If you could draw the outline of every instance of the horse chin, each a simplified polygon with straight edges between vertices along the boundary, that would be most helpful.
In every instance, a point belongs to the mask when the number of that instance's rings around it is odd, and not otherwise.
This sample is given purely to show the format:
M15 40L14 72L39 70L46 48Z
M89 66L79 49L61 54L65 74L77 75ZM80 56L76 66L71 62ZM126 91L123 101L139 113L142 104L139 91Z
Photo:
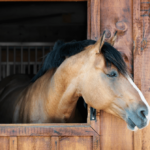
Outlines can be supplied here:
M127 119L126 120L128 129L132 131L137 131L138 129L142 129L146 127L148 125L149 121L150 120L148 120L141 125L143 126L138 126L129 118Z
M133 131L137 131L138 129L138 127L136 126L132 127L128 124L127 126L129 130Z

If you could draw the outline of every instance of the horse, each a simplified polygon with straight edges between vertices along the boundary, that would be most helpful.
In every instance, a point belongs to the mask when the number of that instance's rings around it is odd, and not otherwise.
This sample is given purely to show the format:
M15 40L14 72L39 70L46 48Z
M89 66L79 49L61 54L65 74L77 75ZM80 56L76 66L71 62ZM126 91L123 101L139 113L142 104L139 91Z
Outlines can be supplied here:
M46 67L42 67L38 74L30 81L29 79L24 80L24 84L12 88L11 84L7 84L3 87L1 87L0 100L0 123L69 123L80 122L80 114L76 108L79 97L82 96L86 104L98 110L102 110L118 117L124 120L130 130L134 130L137 128L141 129L147 126L149 122L150 114L149 106L142 93L134 83L129 74L124 60L120 53L113 46L116 38L116 34L107 42L105 42L105 31L98 41L80 42L78 50L73 54L63 54L60 60L55 67L47 62L52 61L53 62L55 54L60 52L65 45L64 43L60 42L56 43L52 52L49 53L45 59ZM65 53L68 48L64 48ZM69 49L73 49L69 45ZM75 44L76 40L72 43ZM9 85L9 88L6 86Z

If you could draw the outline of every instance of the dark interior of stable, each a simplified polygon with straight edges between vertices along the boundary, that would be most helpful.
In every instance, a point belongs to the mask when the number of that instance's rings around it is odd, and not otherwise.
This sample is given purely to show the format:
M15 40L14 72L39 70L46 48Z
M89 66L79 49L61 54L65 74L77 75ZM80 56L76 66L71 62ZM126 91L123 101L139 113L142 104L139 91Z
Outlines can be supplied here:
M37 65L35 70L34 67L35 66L34 62L42 64L43 59L42 50L42 46L37 48L36 55L35 53L35 49L33 45L30 49L30 61L27 47L23 47L21 53L21 46L17 45L14 47L12 43L54 43L58 40L62 40L68 42L74 40L83 40L87 38L87 2L2 2L0 6L0 77L0 81L1 80L9 75L17 74L22 73L28 74L32 76L37 73L41 65ZM86 107L83 107L84 103L81 97L77 104L80 111L84 118L84 122L86 122L87 115L87 111ZM44 50L44 56L52 49L47 46ZM25 63L23 62L28 62L28 66L30 62L30 68L23 64L24 69L21 68L21 63ZM7 73L8 69L8 62L12 62L9 66L9 73ZM14 54L14 49L16 50Z
M63 40L67 42L73 40L82 40L86 39L87 35L87 2L5 2L0 4L0 42L54 42L58 40L58 39Z

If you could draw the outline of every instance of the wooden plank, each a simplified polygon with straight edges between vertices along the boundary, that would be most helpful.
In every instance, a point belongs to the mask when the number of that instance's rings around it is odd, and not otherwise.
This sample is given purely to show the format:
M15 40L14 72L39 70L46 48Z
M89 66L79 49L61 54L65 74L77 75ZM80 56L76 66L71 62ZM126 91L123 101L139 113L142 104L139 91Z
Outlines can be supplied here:
M91 0L88 0L87 3L87 39L91 39Z
M150 46L150 16L149 16L150 4L149 0L141 0L138 4L140 3L140 6L138 8L139 11L137 11L138 15L140 15L140 19L139 21L140 25L138 29L139 36L138 43L137 42L139 53L134 53L135 63L134 61L135 66L135 72L136 84L137 82L139 86L140 84L140 88L149 104L150 105L150 66L150 61L149 63L150 55L150 50L149 52ZM141 131L140 138L138 138L135 134L136 140L134 144L138 144L141 148L145 150L149 150L150 149L150 145L149 140L150 142L150 135L147 133L150 133L150 126L148 126ZM136 63L141 63L140 68L138 68L137 64L135 64ZM139 144L140 142L140 146ZM139 59L139 62L138 61Z
M100 150L100 136L98 135L96 136L94 136L93 139L93 150Z
M18 137L18 149L21 150L50 150L50 137Z
M62 136L60 135L67 136L83 136L81 135L88 136L93 136L97 133L88 125L89 126L79 125L66 126L65 124L60 126L56 125L48 124L44 126L44 124L40 124L38 125L8 125L0 126L0 136Z
M100 0L91 0L91 39L96 40L98 40L100 37Z
M84 137L84 135L81 137L60 137L60 150L92 150L92 144L93 140L92 142L92 137ZM95 148L94 150L96 150Z
M133 150L133 142L132 135L133 135L131 131L127 128L127 124L122 120L115 117L113 115L107 114L102 111L101 114L101 127L100 144L100 150Z
M90 39L97 40L100 38L100 3L102 3L98 0L89 0L88 3L88 33L89 31L88 35L88 39L89 37L90 35ZM100 117L97 116L96 121L90 121L92 129L93 128L99 135L100 133ZM90 17L89 15L90 13Z
M100 111L97 110L96 119L97 120L91 120L91 121L90 124L91 122L91 126L100 136L100 124L101 126L100 117Z
M9 140L9 150L17 150L17 137L10 137Z
M106 33L106 39L110 39L114 34L117 29L118 32L118 36L114 46L117 50L122 51L126 54L129 60L129 66L133 65L132 64L132 0L124 0L120 1L116 0L102 0L100 6L100 16L101 14L100 20L101 24L100 25L100 31L102 34L105 29ZM100 121L101 119L100 130L100 149L103 150L107 150L105 149L112 150L133 150L133 143L132 145L133 139L133 135L131 131L127 128L127 124L122 120L112 115L108 114L103 111L101 113Z
M46 3L46 1L53 2L77 2L88 1L86 0L44 0ZM0 2L8 2L6 1L13 2L17 2L28 1L26 2L30 1L33 2L31 1L36 1L34 2L39 1L43 2L43 0L0 0Z
M51 149L49 150L59 150L60 148L59 141L59 137L51 137Z
M9 138L7 137L0 137L0 149L3 150L9 150Z
M141 27L140 16L140 0L133 0L133 5L134 3L133 8L133 41L134 47L133 51L134 59L134 80L135 84L139 87L140 90L141 88L141 78L142 72L141 74L142 65L141 48L141 39L142 41L141 33L141 29L142 25ZM134 150L141 150L142 148L142 131L140 130L136 131L138 132L134 132Z

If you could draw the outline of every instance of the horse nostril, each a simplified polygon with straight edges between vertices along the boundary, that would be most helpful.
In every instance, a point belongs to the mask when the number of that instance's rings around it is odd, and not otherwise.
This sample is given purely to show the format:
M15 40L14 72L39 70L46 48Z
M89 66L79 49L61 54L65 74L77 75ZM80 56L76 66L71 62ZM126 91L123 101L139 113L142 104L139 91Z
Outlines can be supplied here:
M143 107L145 106L138 108L137 113L140 118L145 119L148 114L148 110L147 107Z
M145 115L145 111L141 111L141 115L145 118L146 116Z

